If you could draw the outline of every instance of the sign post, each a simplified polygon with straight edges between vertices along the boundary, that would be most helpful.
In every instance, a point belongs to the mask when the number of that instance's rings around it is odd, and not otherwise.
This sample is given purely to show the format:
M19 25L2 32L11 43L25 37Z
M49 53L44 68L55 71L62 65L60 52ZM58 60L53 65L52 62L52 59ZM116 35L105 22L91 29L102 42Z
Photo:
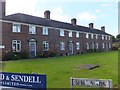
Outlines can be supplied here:
M110 79L95 79L81 78L72 78L71 76L70 81L70 89L72 90L72 87L75 86L81 86L95 88L110 88L110 90L112 90L112 80Z
M46 75L32 74L25 74L13 73L1 72L0 75L0 86L11 87L18 88L29 89L36 90L43 89L41 90L46 90Z

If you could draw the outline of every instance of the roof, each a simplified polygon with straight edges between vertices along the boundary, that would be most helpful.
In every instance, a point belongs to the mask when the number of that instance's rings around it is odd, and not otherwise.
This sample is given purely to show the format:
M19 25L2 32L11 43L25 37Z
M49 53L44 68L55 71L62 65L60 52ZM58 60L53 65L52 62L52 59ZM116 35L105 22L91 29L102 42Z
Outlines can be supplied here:
M6 20L19 22L31 24L38 25L46 26L51 27L59 28L73 30L78 31L91 33L100 34L108 35L113 36L109 34L98 29L93 29L95 28L91 29L88 27L81 26L79 25L75 25L68 23L63 22L54 20L43 18L30 15L18 13L17 13L15 14L14 14L3 17L3 20Z

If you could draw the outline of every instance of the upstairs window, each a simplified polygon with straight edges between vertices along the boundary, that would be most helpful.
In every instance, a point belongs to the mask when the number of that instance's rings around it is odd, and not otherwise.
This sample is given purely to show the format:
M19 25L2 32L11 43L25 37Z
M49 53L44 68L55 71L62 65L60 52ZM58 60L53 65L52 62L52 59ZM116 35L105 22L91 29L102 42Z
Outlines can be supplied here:
M36 27L31 25L29 27L29 34L36 34Z
M21 50L21 41L19 40L13 40L12 42L12 46L13 52L20 52Z
M87 32L86 37L87 38L89 38L89 34Z
M107 37L106 35L106 39L107 41Z
M47 27L43 27L43 35L48 35L48 28Z
M104 35L102 35L102 40L104 40Z
M94 35L92 34L91 34L91 38L92 40Z
M79 32L76 32L76 38L79 38Z
M65 43L64 42L60 42L60 50L65 50Z
M64 36L64 30L60 30L60 36Z
M69 31L69 37L72 37L72 31Z
M96 33L96 39L98 39L98 35Z
M76 49L79 50L80 48L80 43L78 42L76 42Z
M47 41L43 41L43 51L48 51L49 49L49 43Z
M110 37L109 35L109 39L110 41Z
M19 32L17 33L21 32L21 25L17 23L13 23L13 32Z

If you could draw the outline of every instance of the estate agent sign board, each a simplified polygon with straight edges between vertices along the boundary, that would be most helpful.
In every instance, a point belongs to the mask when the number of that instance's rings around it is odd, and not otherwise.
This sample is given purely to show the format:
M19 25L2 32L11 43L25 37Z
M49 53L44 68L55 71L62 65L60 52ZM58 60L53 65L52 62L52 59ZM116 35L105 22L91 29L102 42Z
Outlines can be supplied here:
M71 76L70 81L70 87L71 85L70 89L71 88L74 86L81 86L85 87L98 88L112 88L112 80L110 79L106 80L108 79L95 79L81 78L72 78Z
M20 74L16 73L12 73L2 72L0 74L0 86L10 87L21 88L27 89L38 90L41 88L43 90L44 89L45 90L46 88L46 75L32 74L22 74L18 73Z

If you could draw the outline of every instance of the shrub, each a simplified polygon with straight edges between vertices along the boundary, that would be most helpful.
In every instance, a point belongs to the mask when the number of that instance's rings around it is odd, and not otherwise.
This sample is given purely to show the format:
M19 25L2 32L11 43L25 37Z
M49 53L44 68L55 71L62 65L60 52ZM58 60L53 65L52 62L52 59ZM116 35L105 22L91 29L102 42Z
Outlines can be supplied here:
M29 53L25 51L24 52L20 52L19 55L21 59L28 59L29 57Z
M113 45L112 50L118 50L118 47L114 46Z

